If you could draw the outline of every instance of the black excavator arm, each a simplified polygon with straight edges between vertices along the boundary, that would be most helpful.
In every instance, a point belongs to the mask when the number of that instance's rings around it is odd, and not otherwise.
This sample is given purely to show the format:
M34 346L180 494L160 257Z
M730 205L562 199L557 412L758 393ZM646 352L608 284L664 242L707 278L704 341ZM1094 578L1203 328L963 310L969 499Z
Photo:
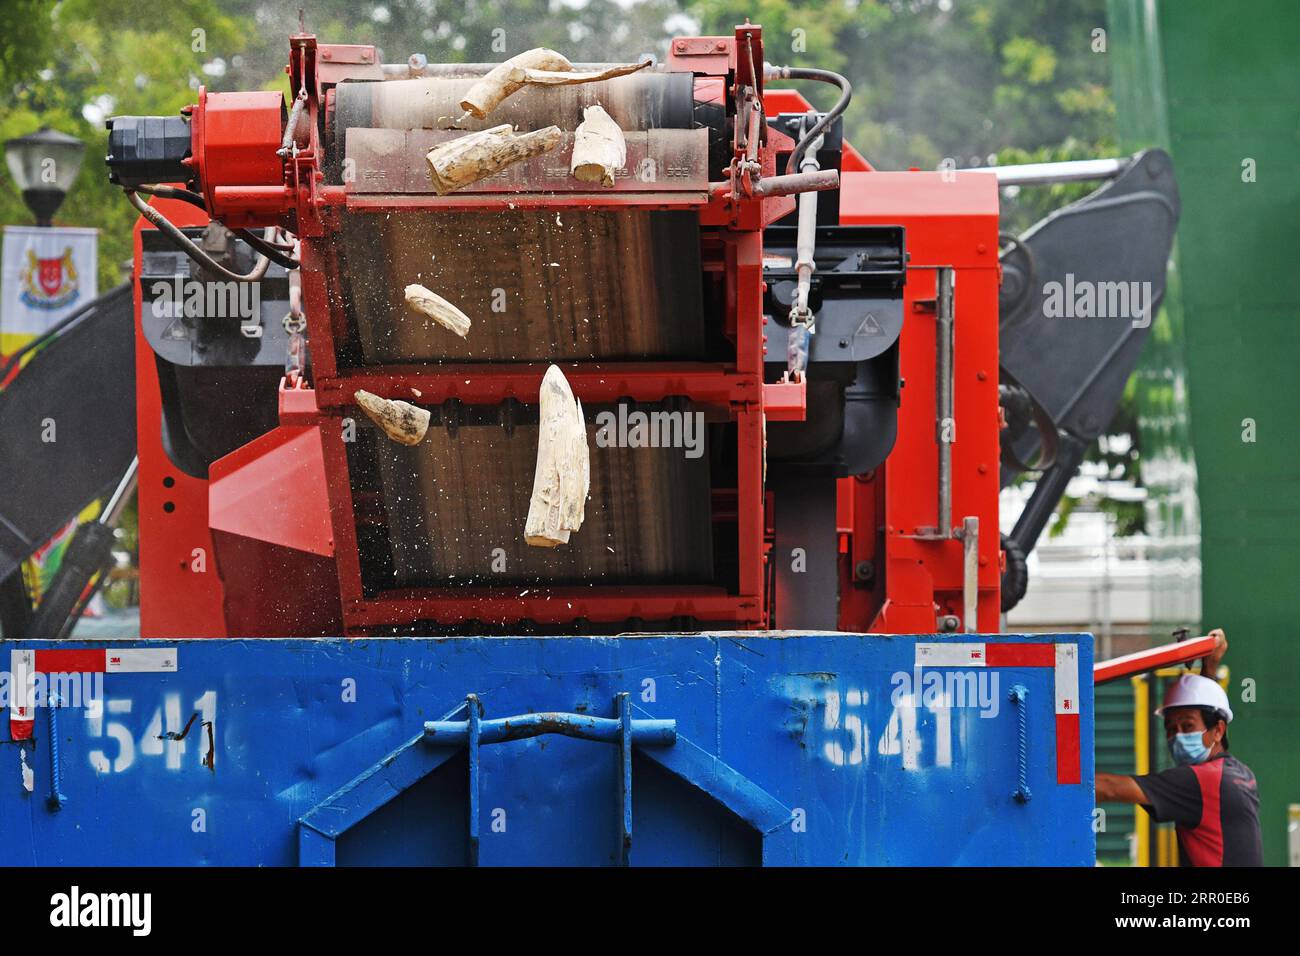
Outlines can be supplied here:
M1115 177L1083 199L1056 211L1010 242L1002 257L1003 278L1000 299L1000 383L1007 426L1002 435L1002 487L1024 470L1040 471L1035 488L1012 532L1004 538L1008 564L1003 586L1003 610L1010 610L1023 596L1027 582L1024 563L1092 444L1112 420L1164 297L1166 270L1180 213L1180 203L1171 158L1162 150L1152 148L1118 165ZM1051 181L1049 173L1042 179L1022 179L1023 183Z

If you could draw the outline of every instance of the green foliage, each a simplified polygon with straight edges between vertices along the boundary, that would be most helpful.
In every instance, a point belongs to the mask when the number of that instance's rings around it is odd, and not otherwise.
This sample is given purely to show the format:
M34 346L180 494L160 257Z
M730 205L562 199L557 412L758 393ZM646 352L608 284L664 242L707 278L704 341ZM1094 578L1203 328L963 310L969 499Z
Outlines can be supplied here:
M496 62L536 46L555 48L577 62L634 58L649 51L664 56L672 32L664 24L681 10L673 0L640 0L631 6L612 0L475 0L465 3L436 0L325 0L308 4L262 0L224 0L222 8L258 27L245 33L237 47L215 51L230 67L212 86L219 89L260 87L286 63L288 34L298 29L298 7L306 6L306 28L326 42L371 44L380 50L384 62L404 62L413 53L424 53L431 62Z
M48 0L5 0L0 9L7 29L0 33L0 90L8 89L21 78L31 75L47 64L52 45L52 31L49 25L52 9Z
M131 230L136 216L117 189L108 184L103 163L108 136L99 117L111 114L168 114L193 101L208 54L194 49L201 29L204 45L238 43L242 27L211 0L177 0L150 7L126 0L64 0L58 3L6 2L6 39L0 47L0 92L7 107L0 115L0 140L23 135L46 125L82 139L87 145L83 168L56 217L56 223L94 226L101 229L99 283L102 290L122 281L121 264L131 258ZM18 224L33 221L13 181L5 175L0 190L0 221Z
M495 61L536 45L554 46L576 60L630 59L648 51L663 56L670 36L682 33L728 34L746 20L763 25L768 62L829 68L846 72L856 89L846 120L847 137L879 168L934 168L947 156L959 166L1114 154L1114 134L1106 55L1092 52L1092 31L1105 25L1104 0L685 0L644 0L627 6L620 0L493 0L319 0L307 7L307 28L329 41L375 44L389 63L420 51L435 61ZM7 138L49 125L87 140L87 162L58 217L61 222L98 226L101 231L101 286L119 281L119 265L129 257L133 213L104 177L102 114L168 114L193 101L200 83L214 89L285 88L286 37L298 27L298 3L281 0L177 0L156 6L121 0L4 0L6 29L0 41L0 136ZM1087 192L1084 186L1027 189L1006 199L1006 226L1020 230L1050 209ZM0 221L31 221L12 182L6 176L0 188ZM823 84L803 83L806 94L818 107L828 107L836 94Z
M858 32L860 15L870 12L844 0L754 0L750 3L731 0L699 0L688 5L689 12L698 20L705 35L732 35L736 26L748 22L763 25L765 60L774 64L804 66L841 71L846 69L852 45L844 39ZM829 107L836 94L826 93Z

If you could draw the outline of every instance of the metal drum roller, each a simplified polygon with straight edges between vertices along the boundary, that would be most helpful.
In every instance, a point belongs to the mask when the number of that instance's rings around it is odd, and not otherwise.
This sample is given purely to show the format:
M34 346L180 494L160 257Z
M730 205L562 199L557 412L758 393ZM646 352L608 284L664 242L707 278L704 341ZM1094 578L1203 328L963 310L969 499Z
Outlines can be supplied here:
M420 362L702 359L705 355L698 225L693 214L639 209L589 209L570 205L560 210L508 210L487 215L478 210L435 210L384 214L351 212L343 215L339 291L355 316L360 365ZM581 122L583 106L600 103L625 132L722 128L722 108L695 99L693 77L682 73L644 73L586 85L522 89L497 107L486 121L465 120L457 125L471 131L509 122L525 130L554 125L571 132ZM474 81L469 77L341 83L334 94L335 155L354 155L358 175L368 175L379 160L401 167L387 181L418 166L417 184L393 188L394 192L424 187L423 153L410 145L395 153L364 148L380 138L374 131L436 129L440 118L460 119L459 101ZM412 281L427 286L465 310L477 323L466 339L448 335L405 307L401 291ZM567 167L567 154L546 156L547 164Z
M582 108L598 102L625 131L665 128L686 129L708 120L696 115L694 79L689 73L644 71L604 81L558 87L524 87L499 104L484 121L465 116L458 103L476 80L472 77L440 77L374 82L345 82L336 87L333 129L345 137L348 128L418 129L439 127L440 118L456 122L457 129L478 130L508 123L524 131L554 125L570 131L582 120Z

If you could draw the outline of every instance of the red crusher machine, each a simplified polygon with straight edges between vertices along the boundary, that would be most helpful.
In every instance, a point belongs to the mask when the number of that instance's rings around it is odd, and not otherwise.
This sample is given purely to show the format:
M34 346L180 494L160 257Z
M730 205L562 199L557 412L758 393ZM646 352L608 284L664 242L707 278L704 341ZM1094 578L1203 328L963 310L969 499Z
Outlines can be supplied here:
M134 239L142 636L181 637L449 634L586 634L768 628L909 634L999 630L1004 579L1022 591L1026 544L999 534L999 491L1011 474L1003 444L1068 477L1079 463L1066 452L1107 424L1093 385L1113 407L1129 371L1106 344L1107 375L1098 376L1088 347L1060 340L1053 359L1033 332L1037 305L1011 287L1040 284L1056 266L1060 230L1040 223L1040 241L999 239L999 182L1018 181L1005 171L877 172L841 135L849 84L831 72L766 65L760 27L746 24L729 36L674 39L665 62L601 83L520 90L482 121L460 119L459 99L492 64L381 64L373 46L323 44L306 32L290 37L290 103L277 92L204 92L182 116L111 119L109 173L143 213ZM522 541L537 442L539 384L551 363L561 367L593 430L588 520L565 549L531 549ZM447 196L434 193L423 158L436 143L497 124L565 130L561 146ZM583 106L599 102L625 132L628 158L609 189L573 179L568 157ZM419 447L389 442L356 407L358 389L430 409L433 423ZM432 325L402 302L409 283L428 286L474 319L464 340ZM821 113L779 81L834 82L840 102ZM1156 152L1088 171L1112 194ZM1013 323L1020 353L998 341ZM1071 419L1083 405L1098 424Z

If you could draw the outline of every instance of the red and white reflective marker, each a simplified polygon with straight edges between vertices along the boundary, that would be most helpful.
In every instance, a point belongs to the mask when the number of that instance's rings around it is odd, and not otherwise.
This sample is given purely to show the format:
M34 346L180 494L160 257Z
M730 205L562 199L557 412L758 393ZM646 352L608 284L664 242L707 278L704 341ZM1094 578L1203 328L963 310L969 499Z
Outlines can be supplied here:
M177 672L177 647L162 648L121 648L12 650L11 655L11 692L14 698L10 710L11 740L31 739L36 708L35 677L36 673L82 673Z
M915 648L915 667L1049 667L1054 669L1055 722L1058 784L1081 784L1081 735L1079 703L1078 649L1075 643L1009 643L946 642L942 643L916 643Z

